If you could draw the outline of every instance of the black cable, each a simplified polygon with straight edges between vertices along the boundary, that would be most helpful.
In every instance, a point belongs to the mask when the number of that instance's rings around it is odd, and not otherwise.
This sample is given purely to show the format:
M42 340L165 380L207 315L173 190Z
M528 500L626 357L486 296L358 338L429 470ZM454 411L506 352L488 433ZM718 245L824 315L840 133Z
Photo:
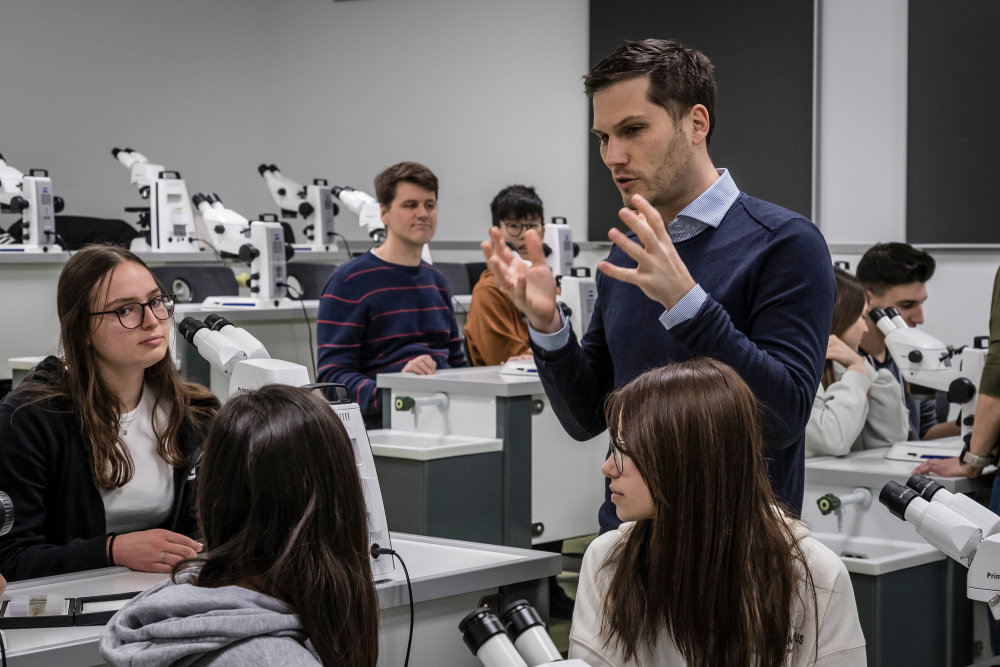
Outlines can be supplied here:
M347 256L348 260L353 259L353 254L351 253L349 244L347 239L342 234L338 232L333 232L334 236L339 237L343 242L345 246L345 251L347 252Z
M372 557L377 559L380 555L389 555L397 559L403 567L407 585L409 601L410 617L409 633L406 652L404 662L404 667L408 667L414 628L414 603L411 582L407 567L399 554L395 551L391 549L381 548L376 544L371 546L371 553Z
M314 381L318 381L317 369L315 355L316 348L313 342L312 333L312 325L309 320L308 313L306 309L304 295L291 285L285 282L277 282L277 286L283 286L288 290L294 291L298 296L290 296L293 300L297 300L300 304L307 327L307 331L310 351L309 357L312 367Z

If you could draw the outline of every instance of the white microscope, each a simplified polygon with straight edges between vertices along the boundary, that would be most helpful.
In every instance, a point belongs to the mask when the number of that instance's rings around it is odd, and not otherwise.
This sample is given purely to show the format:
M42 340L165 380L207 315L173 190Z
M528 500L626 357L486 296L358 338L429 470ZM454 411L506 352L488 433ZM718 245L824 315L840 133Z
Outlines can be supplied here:
M215 248L222 256L237 258L249 265L248 284L252 296L210 296L204 302L206 306L226 308L251 308L264 309L290 306L293 302L287 295L287 263L294 251L285 241L282 226L277 220L263 220L251 222L238 213L225 207L218 195L197 193L191 199L199 211Z
M909 326L894 307L872 309L868 315L884 335L887 348L900 370L904 380L917 388L923 387L947 392L949 401L962 405L961 440L912 441L894 444L887 451L885 458L919 462L926 458L959 456L963 442L968 442L971 435L976 405L977 389L986 355L986 349L967 347L954 350L924 331ZM958 366L951 364L957 358Z
M939 484L915 474L905 486L893 481L888 482L881 491L879 500L894 515L913 524L919 534L935 547L969 569L967 577L967 597L972 600L985 602L995 620L1000 620L1000 534L996 534L1000 521L1000 517L966 496L945 491Z
M596 304L596 283L587 267L573 267L573 261L578 251L578 246L573 243L571 229L563 217L554 217L551 223L545 225L544 248L547 263L556 277L560 292L557 300L564 305L570 319L572 327L578 338L582 338L588 327Z
M31 169L28 176L6 163L0 154L0 212L17 214L21 215L21 243L5 243L1 241L0 252L39 253L63 250L58 242L55 224L55 214L63 209L64 205L62 198L54 196L51 179L45 169Z
M113 148L111 154L130 171L131 183L137 186L141 198L149 200L149 207L126 207L126 212L139 212L139 228L148 230L148 239L144 234L133 240L131 250L136 251L169 252L200 252L196 239L194 217L185 183L179 172L165 170L163 165L150 163L144 155L130 148Z
M587 667L587 663L578 659L564 660L548 635L545 626L536 610L526 600L517 600L508 605L499 618L487 608L479 608L465 616L458 626L466 645L485 667Z
M333 191L325 179L314 179L313 184L304 186L283 175L275 165L260 164L258 171L265 180L272 197L281 210L282 217L291 219L302 218L303 225L300 231L306 242L297 242L293 244L293 250L303 252L334 252L338 250L335 240L334 219L338 211L333 201Z
M337 391L337 399L331 402L331 406L343 424L351 440L364 493L367 510L370 552L377 548L392 549L380 486L369 441L358 404L349 401L344 385L311 385L307 368L298 364L270 358L263 344L243 328L237 327L223 317L213 314L200 321L193 317L187 317L178 324L178 333L198 350L199 354L216 370L229 379L229 396L239 392L250 392L266 384L281 384L300 387L331 386ZM383 557L369 557L373 578L377 581L388 579L394 570L394 559Z

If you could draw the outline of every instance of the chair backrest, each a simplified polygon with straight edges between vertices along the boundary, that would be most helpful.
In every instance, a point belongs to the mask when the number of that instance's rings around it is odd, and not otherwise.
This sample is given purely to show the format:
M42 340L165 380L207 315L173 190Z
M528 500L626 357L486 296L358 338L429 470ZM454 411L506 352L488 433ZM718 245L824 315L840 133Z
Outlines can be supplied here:
M151 266L150 270L160 281L169 292L174 294L178 303L200 303L210 296L230 296L239 294L239 287L234 272L229 266L220 265L171 265Z
M469 280L470 290L474 287L487 267L488 266L486 262L469 262L465 264Z
M287 267L287 274L292 287L289 291L289 296L293 298L314 299L319 299L330 276L336 266L331 264L304 262L288 262Z
M471 287L467 271L464 264L455 262L438 262L433 265L444 277L452 295L466 295L471 293Z

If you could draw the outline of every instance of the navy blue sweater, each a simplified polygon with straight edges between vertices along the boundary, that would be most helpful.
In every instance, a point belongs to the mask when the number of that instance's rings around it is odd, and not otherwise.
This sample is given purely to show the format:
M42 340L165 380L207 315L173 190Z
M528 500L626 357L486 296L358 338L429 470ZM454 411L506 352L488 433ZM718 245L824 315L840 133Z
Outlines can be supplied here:
M350 397L368 414L379 409L375 378L378 373L398 372L413 358L427 354L435 359L439 369L466 365L449 292L443 275L424 261L418 266L405 266L385 262L369 252L337 268L328 281L320 300L317 321L318 363L318 381L346 384Z
M680 257L709 297L695 317L666 330L658 321L664 307L645 296L638 287L598 274L596 311L581 346L573 335L568 346L549 352L532 345L543 386L565 430L578 440L590 439L606 429L602 401L611 390L622 387L645 370L697 357L713 357L735 368L765 407L764 436L769 476L778 499L795 512L801 512L804 478L804 433L825 358L835 291L831 259L823 236L812 223L791 211L741 193L720 224L676 245ZM620 525L608 492L599 515L602 532ZM635 267L635 262L615 246L607 259L616 266ZM736 465L740 462L718 461L713 465Z

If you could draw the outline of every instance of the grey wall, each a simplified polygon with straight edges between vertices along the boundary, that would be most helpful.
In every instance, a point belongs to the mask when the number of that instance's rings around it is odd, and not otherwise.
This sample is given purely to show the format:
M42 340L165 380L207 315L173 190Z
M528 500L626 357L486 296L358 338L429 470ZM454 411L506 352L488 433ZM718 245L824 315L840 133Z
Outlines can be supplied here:
M304 183L317 177L371 191L374 174L395 161L411 159L426 163L441 178L439 239L478 241L489 224L488 203L498 189L515 181L536 185L551 214L563 215L583 230L585 211L587 108L578 80L586 65L587 4L578 0L375 0L335 3L330 0L175 0L36 0L5 3L0 20L0 153L25 174L30 166L49 169L56 192L67 200L66 213L122 218L124 206L141 204L124 168L109 155L113 146L129 146L184 176L189 192L217 191L228 206L249 217L276 209L256 168L261 162L276 163L285 175ZM350 238L364 238L351 213L338 216L338 230Z
M5 2L0 20L0 148L12 166L49 168L56 192L67 200L67 214L121 216L123 207L140 203L124 168L109 156L111 147L129 145L184 175L190 191L216 190L230 206L249 216L275 208L255 167L271 161L300 183L319 177L368 189L375 173L397 159L426 161L442 178L439 240L476 241L488 223L488 201L502 185L519 181L537 185L551 215L566 215L581 239L586 228L589 111L579 83L588 63L588 3L581 0L369 0L335 3L330 0L173 0L27 0ZM814 218L838 256L855 257L873 242L905 239L907 0L818 0ZM928 331L958 344L985 330L990 288L1000 254L996 248L931 249L940 262L927 305ZM340 214L337 227L351 239L363 238L351 213ZM761 136L782 131L782 101L774 100L775 122L760 129Z

